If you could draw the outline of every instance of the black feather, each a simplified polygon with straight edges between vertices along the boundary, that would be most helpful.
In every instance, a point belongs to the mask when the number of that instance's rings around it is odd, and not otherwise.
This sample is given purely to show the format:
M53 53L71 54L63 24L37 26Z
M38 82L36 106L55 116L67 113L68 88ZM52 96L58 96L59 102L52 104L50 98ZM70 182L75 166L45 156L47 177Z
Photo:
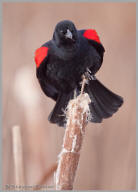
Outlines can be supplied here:
M65 115L66 108L68 104L68 103L72 98L73 100L74 94L74 89L73 91L67 94L63 93L60 93L57 100L53 110L52 111L49 116L48 119L51 123L55 123L59 125L60 126L64 127L66 123L66 113ZM76 97L79 93L79 90L76 89Z
M110 117L116 112L123 103L123 98L114 93L105 87L101 82L96 79L94 80L90 80L88 84L88 85L85 86L85 90L89 95L91 100L90 107L91 114L92 116L91 121L94 122L100 123L102 120L102 119Z

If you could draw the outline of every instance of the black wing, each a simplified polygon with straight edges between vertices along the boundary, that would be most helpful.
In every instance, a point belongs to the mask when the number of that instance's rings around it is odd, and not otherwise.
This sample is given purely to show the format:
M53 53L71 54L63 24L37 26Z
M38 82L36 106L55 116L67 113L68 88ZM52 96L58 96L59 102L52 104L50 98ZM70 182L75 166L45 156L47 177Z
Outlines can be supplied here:
M95 68L91 69L90 70L94 72L94 74L99 70L102 64L103 60L103 58L105 50L102 44L93 39L92 40L92 36L91 39L89 38L84 37L84 33L88 30L80 30L78 31L80 35L81 34L85 39L87 39L89 44L94 48L95 48L95 49L99 55L100 57L100 61L98 61L98 65L95 65Z
M48 78L46 76L47 64L49 59L49 55L47 54L45 58L44 58L39 66L40 67L37 67L36 71L36 75L40 84L41 88L46 95L56 101L58 97L58 91L48 82ZM47 44L43 45L43 47L48 45L45 45Z

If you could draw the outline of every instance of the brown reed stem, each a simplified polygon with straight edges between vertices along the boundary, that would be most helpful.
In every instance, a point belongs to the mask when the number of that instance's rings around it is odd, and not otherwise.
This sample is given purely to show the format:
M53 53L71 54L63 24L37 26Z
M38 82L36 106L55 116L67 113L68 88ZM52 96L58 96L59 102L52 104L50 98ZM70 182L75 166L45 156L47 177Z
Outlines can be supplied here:
M35 190L41 190L39 189L43 188L43 186L49 178L53 175L57 168L57 163L56 163L54 164L53 164L43 177L38 183L37 186L32 189Z
M14 172L15 180L15 184L17 187L16 189L19 190L18 188L19 186L24 185L25 181L24 183L24 175L23 160L22 144L21 133L21 131L19 126L13 126L12 129L12 134L13 146L13 150L14 166Z
M85 133L85 128L87 124L89 115L89 107L90 99L87 93L83 93L86 80L87 79L83 78L82 86L80 95L69 102L67 109L67 121L65 133L64 137L63 142L62 150L59 156L58 166L56 174L56 190L72 190L76 172L79 160L80 154L80 150L82 145L83 137Z

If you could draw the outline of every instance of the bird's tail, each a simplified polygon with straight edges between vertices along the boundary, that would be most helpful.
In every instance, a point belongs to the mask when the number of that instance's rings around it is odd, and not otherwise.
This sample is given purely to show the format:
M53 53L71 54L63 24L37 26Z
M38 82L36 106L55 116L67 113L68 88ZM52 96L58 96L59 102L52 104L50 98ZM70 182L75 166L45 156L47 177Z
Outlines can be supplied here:
M64 127L66 123L66 113L65 111L69 101L74 97L74 90L69 93L68 94L64 93L59 94L58 98L54 107L54 108L50 114L48 120L52 123L54 123L62 127ZM76 90L76 95L77 93L77 92L80 93Z
M86 86L85 87L85 92L87 92L88 93L91 100L91 102L89 106L90 107L91 117L91 122L99 123L102 122L102 119L111 117L119 108L123 103L123 98L118 95L114 93L108 89L99 81L95 78L94 80L90 80Z
M104 118L108 118L112 116L119 108L123 103L123 98L116 94L111 91L104 86L101 82L96 79L92 80L89 80L88 84L85 85L85 87L84 92L88 93L91 100L91 102L89 105L91 114L91 118L90 121L96 123L101 123ZM74 96L74 90L68 94L63 93L59 95L54 108L50 114L49 117L49 121L52 123L58 124L60 126L64 127L66 123L66 117L65 110L68 104L69 100L73 98ZM80 87L76 89L76 96L79 95L80 91Z

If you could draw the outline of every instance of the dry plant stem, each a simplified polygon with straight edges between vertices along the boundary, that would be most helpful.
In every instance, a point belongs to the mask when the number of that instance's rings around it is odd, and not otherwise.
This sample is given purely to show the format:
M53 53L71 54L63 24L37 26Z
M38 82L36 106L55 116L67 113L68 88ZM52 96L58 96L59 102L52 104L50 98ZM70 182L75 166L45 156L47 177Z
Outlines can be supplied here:
M83 75L82 78L83 82L82 80L81 92L81 96L83 94L85 85L87 81L86 77Z
M41 189L41 188L46 182L53 174L56 170L57 168L57 163L55 163L55 164L50 167L50 168L43 177L37 185L37 187L33 187L35 188L32 190L37 190Z
M75 178L75 174L77 169L78 164L80 155L80 150L82 145L83 137L85 132L85 128L87 124L87 120L89 115L89 107L90 99L87 93L83 94L84 84L85 86L86 79L84 78L83 80L81 94L76 98L70 101L67 108L67 122L63 143L62 150L59 156L58 169L57 167L56 178L56 190L72 190L73 188L73 183Z
M14 162L15 178L15 185L19 186L24 185L24 176L23 161L22 143L21 135L21 131L19 126L14 126L13 128L12 126L12 131L13 147L13 154ZM18 191L18 186L17 189Z

